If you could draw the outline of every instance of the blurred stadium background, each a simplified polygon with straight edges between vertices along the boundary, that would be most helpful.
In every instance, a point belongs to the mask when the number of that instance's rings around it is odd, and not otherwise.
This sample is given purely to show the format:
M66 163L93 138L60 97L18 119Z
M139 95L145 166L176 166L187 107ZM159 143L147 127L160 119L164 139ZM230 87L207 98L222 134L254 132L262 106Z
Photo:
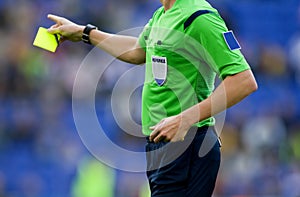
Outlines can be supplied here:
M83 43L64 43L54 55L32 46L32 41L39 26L47 27L53 24L45 17L49 13L65 16L81 24L92 23L107 31L116 32L135 27L142 26L147 22L156 8L160 6L159 1L145 0L63 0L59 1L31 0L0 0L0 158L0 197L7 197L100 197L138 197L147 196L144 186L146 179L144 174L124 172L109 168L96 162L83 145L76 131L72 115L72 87L76 72L82 61L91 48ZM218 9L230 28L234 29L243 48L243 52L253 68L259 84L259 90L241 103L228 110L225 125L222 133L223 147L222 163L215 193L216 197L239 196L274 196L293 197L300 196L300 27L300 0L209 0ZM101 80L101 87L97 91L97 109L104 128L109 128L109 136L118 142L128 142L129 137L121 133L109 112L108 102L115 81L129 65L118 62L116 67L110 67L110 71L106 73L107 78L115 80ZM143 147L141 142L129 146ZM133 111L139 111L139 106L133 106Z

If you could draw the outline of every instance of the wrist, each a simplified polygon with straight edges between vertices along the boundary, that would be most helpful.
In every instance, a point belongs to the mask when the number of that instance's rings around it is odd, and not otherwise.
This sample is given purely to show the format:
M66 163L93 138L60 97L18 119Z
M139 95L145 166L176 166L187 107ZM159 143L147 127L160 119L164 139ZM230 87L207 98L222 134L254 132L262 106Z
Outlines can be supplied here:
M82 41L83 29L84 31L85 26L80 25L76 25L73 36L74 36L74 41Z
M192 126L195 122L193 120L191 116L191 114L183 112L179 114L181 120L183 124L189 127Z
M95 26L90 24L87 24L83 29L82 34L82 38L81 36L82 41L88 44L93 44L91 43L90 34L92 30L96 30L99 29Z
M80 38L82 38L84 28L86 27L82 25L78 25L77 30L77 32Z
M192 126L193 125L199 122L200 120L200 114L198 110L194 110L193 108L194 107L190 108L184 111L180 114L183 121L187 123L187 124Z

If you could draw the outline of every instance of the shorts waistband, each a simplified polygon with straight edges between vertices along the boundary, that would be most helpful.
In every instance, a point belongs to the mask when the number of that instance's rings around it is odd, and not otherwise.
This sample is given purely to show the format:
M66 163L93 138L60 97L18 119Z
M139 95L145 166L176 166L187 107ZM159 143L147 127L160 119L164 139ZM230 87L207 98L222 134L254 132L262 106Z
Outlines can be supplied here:
M203 134L201 133L206 132L211 128L213 130L214 130L214 126L209 126L195 127L194 126L190 128L189 131L194 129L197 129L196 135L199 134ZM149 136L146 136L146 139L148 143L152 143L153 142L149 140ZM188 135L189 132L186 134Z

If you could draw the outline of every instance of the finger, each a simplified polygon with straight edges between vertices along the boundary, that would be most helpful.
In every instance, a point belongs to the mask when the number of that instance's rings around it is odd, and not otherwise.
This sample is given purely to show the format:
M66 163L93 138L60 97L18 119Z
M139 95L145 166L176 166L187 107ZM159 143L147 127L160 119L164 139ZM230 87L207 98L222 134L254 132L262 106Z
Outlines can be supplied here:
M54 31L56 31L59 27L61 25L57 24L54 24L56 25L52 25L52 26L48 28L48 32L51 33Z
M53 25L49 28L48 29L56 28L60 26L58 24L54 24L56 25Z
M160 132L159 135L156 136L153 141L155 142L153 143L159 143L157 142L163 141L167 142L170 140L166 140L166 138L167 137L163 136Z
M161 127L162 129L165 123L165 120L164 119L159 122L159 123L154 126L150 127L151 131L152 129L153 131L151 134L149 140L150 138L150 142L151 141L160 133Z
M150 141L151 141L159 134L163 124L162 120L161 123L160 121L157 125L153 126L152 125L153 130L150 136Z
M54 34L60 34L61 32L60 28L59 27L57 28L49 28L48 31L49 33Z
M158 132L160 131L156 130L152 132L149 138L150 141L154 141L152 140L160 133Z
M153 141L155 137L157 137L159 135L160 131L159 127L157 126L158 125L154 126L154 129L150 135L150 139L149 137L150 141Z
M59 44L60 44L67 40L65 37L61 36L61 38L59 40Z
M148 128L151 130L154 130L156 126L152 126Z
M60 23L61 19L61 17L55 15L49 14L48 14L47 18L57 23Z

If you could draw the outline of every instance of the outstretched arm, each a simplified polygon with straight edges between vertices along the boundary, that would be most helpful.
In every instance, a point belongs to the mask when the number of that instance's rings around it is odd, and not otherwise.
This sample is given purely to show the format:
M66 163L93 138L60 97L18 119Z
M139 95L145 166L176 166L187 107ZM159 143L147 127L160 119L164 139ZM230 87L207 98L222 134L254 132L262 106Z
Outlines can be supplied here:
M115 57L123 61L134 64L141 64L145 62L145 57L146 55L144 50L140 47L138 43L138 39L135 37L111 34L98 30L92 30L90 33L90 40L92 44L100 48ZM48 29L49 33L55 34L59 34L63 37L60 41L69 40L75 42L81 41L82 36L85 26L79 25L63 17L53 15L49 13L48 18L55 22L56 24L52 26Z

